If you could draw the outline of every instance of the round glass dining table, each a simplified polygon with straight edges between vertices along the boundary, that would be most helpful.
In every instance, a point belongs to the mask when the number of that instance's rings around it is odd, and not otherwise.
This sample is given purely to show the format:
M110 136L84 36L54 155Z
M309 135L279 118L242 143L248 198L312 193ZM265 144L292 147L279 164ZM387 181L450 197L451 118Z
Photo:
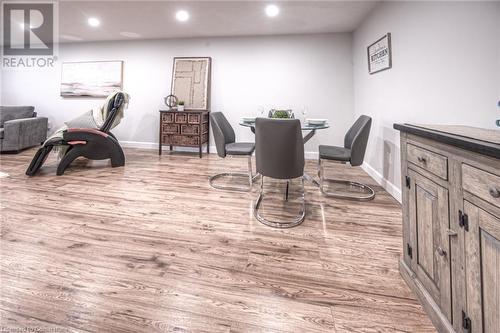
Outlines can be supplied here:
M319 130L326 129L330 127L327 123L319 125L314 125L306 123L305 124L301 122L301 127L302 131L309 131L304 137L304 144L310 140L315 134L317 130ZM254 134L255 134L255 121L249 122L243 121L239 123L239 125L245 127L249 127ZM316 185L317 186L319 186L319 182L311 176L305 172L304 173L304 179L309 181Z
M304 137L304 144L308 141L315 135L316 131L316 130L320 130L329 128L330 127L327 123L319 125L305 124L301 122L301 129L304 131L310 131ZM239 123L239 125L245 127L249 127L254 134L255 132L255 122L245 122L243 121Z

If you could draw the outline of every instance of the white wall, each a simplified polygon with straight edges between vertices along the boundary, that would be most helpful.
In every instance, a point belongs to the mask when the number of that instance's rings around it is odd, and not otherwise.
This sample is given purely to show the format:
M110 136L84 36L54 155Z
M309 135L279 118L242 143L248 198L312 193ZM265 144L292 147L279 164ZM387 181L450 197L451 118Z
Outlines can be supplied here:
M3 82L3 73L1 69L0 71L0 105L3 105L3 97L2 99L3 93L2 95L3 88L2 90Z
M155 146L158 141L159 109L163 104L163 97L169 95L173 56L211 56L213 61L212 82L212 111L224 111L235 129L238 140L253 141L254 137L250 130L237 125L242 116L255 115L260 104L266 107L290 107L297 110L304 105L309 107L308 118L328 118L332 126L329 130L319 131L306 147L306 151L317 151L318 143L341 144L345 133L353 118L353 96L351 34L323 34L314 35L255 37L181 39L80 44L64 44L60 46L59 63L54 70L20 71L4 71L3 76L3 104L33 104L40 115L48 116L55 130L65 121L84 112L102 100L92 99L60 98L60 61L124 60L124 89L132 98L124 119L114 132L122 142L145 143L141 146Z
M393 195L400 197L400 170L399 133L392 128L393 123L442 124L458 124L493 128L495 119L500 118L500 109L496 106L500 96L500 2L387 2L378 6L354 33L353 44L355 94L355 116L366 114L373 117L373 126L365 162L365 170L384 184ZM368 75L366 47L387 32L392 33L393 68L373 75Z

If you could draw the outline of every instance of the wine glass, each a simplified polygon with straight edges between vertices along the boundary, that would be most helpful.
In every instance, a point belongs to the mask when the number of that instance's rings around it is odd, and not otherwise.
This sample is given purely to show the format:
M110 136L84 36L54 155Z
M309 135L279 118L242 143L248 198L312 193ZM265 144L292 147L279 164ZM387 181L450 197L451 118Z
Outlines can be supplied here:
M260 105L260 107L259 105L257 109L258 111L258 116L260 117L264 117L264 113L265 111L264 106Z
M304 123L306 123L307 109L307 107L306 106L302 106L301 111L302 116Z

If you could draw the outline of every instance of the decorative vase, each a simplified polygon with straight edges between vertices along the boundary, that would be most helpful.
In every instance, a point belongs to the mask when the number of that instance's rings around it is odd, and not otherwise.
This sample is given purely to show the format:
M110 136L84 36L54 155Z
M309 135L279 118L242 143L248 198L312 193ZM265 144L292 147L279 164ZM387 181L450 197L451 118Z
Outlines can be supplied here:
M184 111L184 105L178 105L177 108L178 111Z

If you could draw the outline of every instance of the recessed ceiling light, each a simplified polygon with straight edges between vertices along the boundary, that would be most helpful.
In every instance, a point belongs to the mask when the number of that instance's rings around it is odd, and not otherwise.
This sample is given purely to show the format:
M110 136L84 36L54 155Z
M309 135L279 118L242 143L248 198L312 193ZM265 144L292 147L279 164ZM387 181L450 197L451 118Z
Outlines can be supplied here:
M120 32L120 35L125 37L132 38L137 38L141 37L141 35L137 33L132 32L128 32L124 31L125 32Z
M280 12L280 11L279 7L273 4L271 4L266 6L265 11L266 15L270 17L274 17L278 15Z
M70 41L83 41L83 38L77 36L65 34L61 34L60 37L62 39Z
M188 20L189 18L189 13L187 11L183 10L178 10L176 14L176 19L181 22L184 22Z
M87 22L88 22L88 24L92 27L96 27L100 26L100 22L99 19L95 18L96 17L93 17L89 18Z

